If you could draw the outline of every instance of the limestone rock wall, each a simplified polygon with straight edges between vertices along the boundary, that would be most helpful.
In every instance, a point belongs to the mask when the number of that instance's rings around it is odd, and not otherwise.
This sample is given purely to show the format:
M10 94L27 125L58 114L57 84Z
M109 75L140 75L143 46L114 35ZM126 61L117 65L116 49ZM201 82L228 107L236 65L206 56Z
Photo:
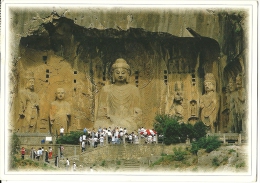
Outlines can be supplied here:
M90 8L66 9L49 9L41 10L36 13L28 10L13 9L10 14L12 19L11 24L12 28L11 47L14 60L10 61L12 69L11 96L10 109L14 109L11 114L13 118L12 128L16 128L18 105L16 101L17 93L23 86L23 71L32 70L35 74L35 91L40 95L40 119L38 127L39 132L48 132L49 119L49 105L55 98L55 92L58 87L63 87L66 91L65 100L71 103L73 109L70 130L77 130L86 127L91 128L95 120L95 116L98 94L101 87L110 83L110 68L115 59L122 57L126 59L131 68L132 73L130 81L140 89L142 101L141 105L143 112L142 124L146 127L152 128L154 116L159 113L163 114L169 112L175 95L177 91L181 93L183 100L182 107L183 111L182 116L185 123L192 116L198 117L200 112L198 107L200 97L204 92L203 82L205 73L213 73L217 81L217 90L221 95L221 111L218 118L219 124L218 130L222 130L226 121L225 107L224 102L225 95L223 87L227 84L230 75L235 75L240 72L246 72L247 53L244 48L246 43L245 39L244 26L240 24L241 17L246 17L246 12L237 11L200 9L145 9L131 8L125 9L116 7L109 9ZM195 111L191 105L191 101L195 101ZM188 26L197 32L187 31Z

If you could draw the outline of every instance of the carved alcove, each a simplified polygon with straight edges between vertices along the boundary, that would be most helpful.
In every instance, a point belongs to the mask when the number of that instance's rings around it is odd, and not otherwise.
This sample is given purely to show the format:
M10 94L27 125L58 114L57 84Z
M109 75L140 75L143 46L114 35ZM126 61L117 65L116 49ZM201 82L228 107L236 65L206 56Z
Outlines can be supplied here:
M204 92L204 75L207 73L213 73L216 79L217 85L217 91L220 92L223 84L225 85L226 80L222 78L222 71L219 70L220 48L219 43L214 39L197 34L191 29L186 29L194 36L190 37L180 37L164 32L151 32L141 28L130 28L123 30L110 28L104 29L88 28L78 25L71 19L55 14L55 18L50 22L44 23L30 35L21 38L19 46L19 52L21 59L18 64L19 76L18 80L21 80L23 70L31 70L35 71L35 91L39 94L41 110L40 115L42 132L48 131L49 105L55 98L55 91L57 87L63 87L66 92L65 98L72 106L72 112L70 130L78 130L86 127L90 128L94 125L96 114L97 101L99 92L103 86L108 85L111 81L111 66L117 58L124 58L130 66L131 70L130 82L139 88L142 100L141 105L143 113L142 122L142 126L152 127L155 115L168 113L169 107L174 98L173 95L175 91L175 83L182 82L183 107L184 111L183 118L186 123L191 116L191 101L196 101L199 108L199 98ZM224 75L229 72L224 71ZM18 86L19 90L23 86Z

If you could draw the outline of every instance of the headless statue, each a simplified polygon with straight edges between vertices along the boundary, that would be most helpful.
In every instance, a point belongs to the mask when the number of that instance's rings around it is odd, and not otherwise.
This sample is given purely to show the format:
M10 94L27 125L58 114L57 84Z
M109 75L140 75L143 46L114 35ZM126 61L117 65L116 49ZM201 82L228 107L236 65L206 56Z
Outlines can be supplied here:
M68 128L70 120L71 113L70 104L66 101L64 100L65 94L65 92L63 88L58 88L56 92L56 100L51 103L50 114L50 122L52 134L56 135L58 134L61 127L63 127L66 133L68 130Z
M128 129L128 131L132 131L137 130L137 125L141 120L141 116L142 112L140 108L140 94L138 89L136 86L129 84L130 67L124 59L120 58L115 61L115 62L112 66L112 84L103 87L99 95L98 108L96 121L94 126L97 128L100 126L103 127L114 127L118 126L123 127Z

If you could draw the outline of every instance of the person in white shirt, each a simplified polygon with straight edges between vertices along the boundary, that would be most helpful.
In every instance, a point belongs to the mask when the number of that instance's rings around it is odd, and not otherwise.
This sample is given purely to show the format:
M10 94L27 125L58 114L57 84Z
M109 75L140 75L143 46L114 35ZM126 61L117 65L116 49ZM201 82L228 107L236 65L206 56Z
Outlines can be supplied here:
M67 157L66 164L66 169L69 170L70 163Z
M61 126L60 131L60 136L63 136L64 132L64 130L63 126Z
M134 144L138 144L139 143L138 136L136 135L134 135Z
M152 143L152 137L153 136L149 135L148 134L147 143Z
M157 140L157 138L156 133L153 137L153 143L156 144Z
M112 134L110 130L109 129L107 133L108 137L108 143L110 143L112 139Z
M81 135L79 139L80 144L81 146L83 139L83 137Z
M94 148L97 147L98 143L98 138L96 137L94 137Z
M84 142L86 139L86 135L84 134L82 137Z
M73 162L73 171L76 171L76 164L77 163Z
M104 144L104 138L102 134L100 137L100 146L103 146Z
M123 133L126 134L127 133L127 129L125 128L124 127Z
M38 162L42 154L42 151L40 147L37 152L37 157L36 157L38 160Z
M82 152L86 151L85 150L85 146L86 147L85 141L82 141L82 146L81 144L82 148Z
M120 140L123 141L123 137L124 135L123 131L121 131L119 132Z
M132 134L129 134L128 137L129 143L132 143L132 138L133 138Z

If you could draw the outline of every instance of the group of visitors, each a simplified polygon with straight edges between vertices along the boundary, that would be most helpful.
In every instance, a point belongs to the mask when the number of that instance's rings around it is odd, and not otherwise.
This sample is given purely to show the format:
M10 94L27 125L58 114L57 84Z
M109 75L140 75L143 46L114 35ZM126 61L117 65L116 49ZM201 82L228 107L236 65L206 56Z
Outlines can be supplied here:
M145 138L145 143L149 144L158 142L157 141L157 137L155 133L153 134L147 134L145 129L143 127L138 129L137 133L133 132L128 133L126 128L118 127L113 128L115 129L111 129L111 127L107 128L101 128L100 126L96 132L93 128L92 130L88 130L87 128L84 128L83 132L84 134L78 138L81 145L83 153L86 149L86 146L91 146L95 148L99 145L99 146L103 146L105 141L106 141L110 144L119 144L123 143L138 144L139 142L139 138Z
M30 153L30 158L34 160L43 160L43 158L45 158L45 162L48 162L49 164L49 159L53 158L52 157L52 149L50 146L48 151L47 149L45 150L44 151L44 147L41 147L36 150L34 147L32 147ZM21 157L23 160L26 153L26 150L23 146L21 149Z

